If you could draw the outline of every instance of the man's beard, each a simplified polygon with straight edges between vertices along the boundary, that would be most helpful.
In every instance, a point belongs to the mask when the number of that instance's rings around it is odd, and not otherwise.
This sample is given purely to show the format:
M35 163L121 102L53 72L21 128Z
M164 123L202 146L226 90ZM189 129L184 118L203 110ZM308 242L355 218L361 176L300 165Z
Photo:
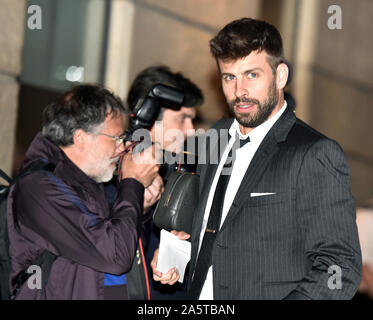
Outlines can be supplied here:
M279 98L276 89L276 84L275 79L270 86L267 98L262 104L258 99L251 98L239 97L232 101L228 102L229 107L232 112L240 125L247 128L254 128L265 122L267 120L278 103ZM253 114L251 113L238 113L234 108L235 105L241 102L258 105L257 112Z
M107 182L111 180L115 172L115 168L111 168L111 165L116 162L117 162L119 158L113 158L115 159L110 159L107 164L102 163L100 167L95 169L96 174L87 175L98 183L103 183Z

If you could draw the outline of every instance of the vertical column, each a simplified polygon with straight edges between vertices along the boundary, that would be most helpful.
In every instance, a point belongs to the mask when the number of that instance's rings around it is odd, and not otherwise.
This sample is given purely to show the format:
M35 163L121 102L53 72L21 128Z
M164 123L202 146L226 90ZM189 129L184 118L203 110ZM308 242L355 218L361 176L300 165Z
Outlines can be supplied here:
M299 10L297 22L297 34L295 38L295 54L294 58L296 70L293 83L294 93L297 103L297 108L296 112L298 117L309 123L311 118L310 109L311 111L312 83L313 79L312 68L314 62L316 41L318 36L317 31L318 20L320 15L319 8L320 7L319 0L310 1L306 0L301 0Z
M373 158L371 120L373 115L372 102L373 83L371 75L373 71L372 55L373 45L371 18L373 14L373 2L365 0L318 0L312 1L300 0L295 27L295 75L293 85L295 95L297 102L297 116L339 143L345 152L351 171L352 191L357 204L361 203L372 197L373 181ZM340 25L335 26L337 19Z
M21 70L21 56L24 34L24 29L26 6L26 2L22 0L15 1L13 0L1 0L0 3L1 8L0 13L1 28L0 29L0 46L1 50L0 57L0 119L1 123L0 128L0 167L9 174L11 173L15 139L15 131L18 100L19 83L17 79Z
M133 31L134 9L134 5L132 1L113 0L111 5L108 48L107 55L105 81L105 85L116 93L123 99L127 93L129 85L129 76Z

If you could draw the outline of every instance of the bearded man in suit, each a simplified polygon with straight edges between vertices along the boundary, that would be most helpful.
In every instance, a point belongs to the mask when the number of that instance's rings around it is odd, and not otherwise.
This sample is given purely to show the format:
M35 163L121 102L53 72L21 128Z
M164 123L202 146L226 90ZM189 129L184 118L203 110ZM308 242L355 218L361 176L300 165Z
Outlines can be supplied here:
M350 190L349 168L342 150L337 143L318 132L296 117L293 110L284 99L283 90L287 82L289 71L284 59L281 36L275 27L265 22L247 18L243 18L227 24L210 42L210 49L217 63L223 91L235 119L222 119L210 129L219 132L217 141L207 140L204 151L208 156L205 164L199 164L200 182L200 201L195 213L191 237L192 248L188 284L188 291L190 299L351 299L355 293L361 280L361 255L355 219L355 209ZM153 260L154 279L172 285L178 278L178 272L174 268L164 275L156 270L157 253ZM190 235L174 231L182 239L187 239ZM218 154L217 164L211 157Z

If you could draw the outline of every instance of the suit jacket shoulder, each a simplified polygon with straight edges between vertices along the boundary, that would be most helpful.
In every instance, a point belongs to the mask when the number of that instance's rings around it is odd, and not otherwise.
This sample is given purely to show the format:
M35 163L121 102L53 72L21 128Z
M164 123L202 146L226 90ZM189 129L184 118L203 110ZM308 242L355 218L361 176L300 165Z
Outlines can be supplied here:
M344 157L343 151L339 143L323 134L310 126L301 120L297 118L294 124L287 137L286 144L296 146L300 151L302 148L305 153L311 150L313 155L322 152L328 154L341 155Z

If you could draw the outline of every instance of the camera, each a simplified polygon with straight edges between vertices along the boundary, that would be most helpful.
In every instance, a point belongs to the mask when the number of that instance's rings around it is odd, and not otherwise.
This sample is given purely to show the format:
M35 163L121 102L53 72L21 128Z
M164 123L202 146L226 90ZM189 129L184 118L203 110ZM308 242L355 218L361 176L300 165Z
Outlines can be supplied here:
M130 122L129 129L126 133L125 141L133 141L133 133L139 129L150 129L156 121L162 107L174 110L180 110L184 101L184 94L180 90L163 84L157 84L150 90L146 96L139 99L136 104L133 111L130 115Z
M140 139L134 137L135 131L139 129L150 129L154 124L159 115L161 108L166 108L174 110L180 110L184 101L184 93L176 88L161 84L155 84L145 97L140 98L137 102L130 116L130 122L128 131L126 133L125 141L138 142L138 143L134 148L134 153L140 152L148 147L145 143L146 140L150 142L150 139L143 139L144 142ZM162 178L166 182L171 173L175 171L184 172L194 172L196 166L194 161L192 165L188 165L185 159L187 152L183 152L179 155L184 158L179 162L175 160L175 162L164 161L159 169L159 173ZM170 151L163 150L163 159L167 159L170 155L174 159L179 158L174 154L171 155Z

